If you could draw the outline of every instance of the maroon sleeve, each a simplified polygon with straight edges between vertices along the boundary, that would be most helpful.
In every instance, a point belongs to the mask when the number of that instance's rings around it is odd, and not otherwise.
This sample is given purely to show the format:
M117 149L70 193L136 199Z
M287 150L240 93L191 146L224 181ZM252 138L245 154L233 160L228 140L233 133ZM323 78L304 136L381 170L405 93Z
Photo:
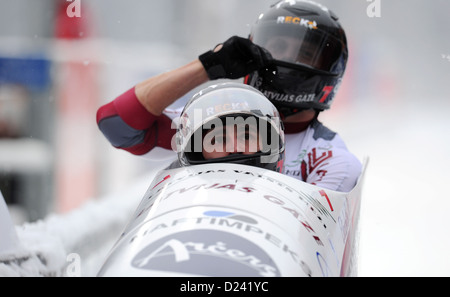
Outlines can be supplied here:
M171 149L171 142L172 138L175 134L176 130L171 128L171 119L164 115L156 116L147 111L137 98L133 87L129 90L118 97L113 101L99 108L97 115L97 123L101 131L114 147L125 150L136 155L142 155L148 152L157 146L167 149Z

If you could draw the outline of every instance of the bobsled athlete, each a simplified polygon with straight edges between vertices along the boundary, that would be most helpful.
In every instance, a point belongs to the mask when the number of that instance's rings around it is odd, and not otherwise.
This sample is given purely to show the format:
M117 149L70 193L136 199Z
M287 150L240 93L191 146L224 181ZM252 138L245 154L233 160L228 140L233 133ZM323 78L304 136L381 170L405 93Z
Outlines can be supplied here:
M237 83L224 83L211 86L197 93L186 105L181 114L180 121L176 135L178 159L181 166L222 162L249 165L276 171L281 173L283 168L285 144L284 131L277 109L264 95L252 87Z
M172 137L175 133L175 129L171 129L171 120L179 114L165 109L170 105L200 85L211 80L244 78L244 83L256 88L276 106L284 123L286 140L285 151L284 174L321 187L337 191L347 192L353 188L361 172L361 163L347 148L340 136L323 125L317 118L322 111L329 109L343 77L348 57L348 50L345 32L340 24L336 15L323 5L310 1L280 1L259 17L252 29L249 38L234 36L203 54L193 61L181 67L150 78L138 84L98 110L97 121L100 129L113 146L137 155L145 155L157 146L170 150Z

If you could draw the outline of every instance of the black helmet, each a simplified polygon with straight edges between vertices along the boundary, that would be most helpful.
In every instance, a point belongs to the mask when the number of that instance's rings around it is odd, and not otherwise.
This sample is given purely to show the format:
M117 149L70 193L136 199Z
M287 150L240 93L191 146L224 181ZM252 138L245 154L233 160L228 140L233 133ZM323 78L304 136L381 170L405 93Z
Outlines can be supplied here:
M179 163L183 166L211 163L218 163L223 162L250 165L276 171L282 173L284 158L284 129L277 110L273 104L262 94L251 86L231 82L217 85L212 85L196 94L186 105L181 115L176 135L178 148L177 147ZM255 141L254 150L248 153L238 152L221 157L209 159L205 158L205 146L209 146L214 151L223 148L223 152L227 152L223 140L232 131L238 135L235 145L239 146L240 134L246 146L251 136ZM241 135L239 131L244 131Z
M337 18L329 9L322 5L308 0L303 1L285 0L273 5L267 12L261 15L253 27L249 38L256 44L268 50L274 59L272 64L247 76L245 82L261 91L279 110L281 114L285 117L305 109L314 109L320 111L330 108L331 103L344 74L348 57L346 35Z

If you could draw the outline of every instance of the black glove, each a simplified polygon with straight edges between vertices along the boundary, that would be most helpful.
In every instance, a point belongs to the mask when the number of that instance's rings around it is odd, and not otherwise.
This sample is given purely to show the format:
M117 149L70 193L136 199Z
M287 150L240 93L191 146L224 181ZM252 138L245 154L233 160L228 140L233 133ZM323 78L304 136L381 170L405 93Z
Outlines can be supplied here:
M199 56L199 59L203 65L208 75L211 80L222 78L235 79L243 77L252 72L261 68L269 63L272 59L272 57L268 51L255 44L248 39L236 36L233 36L224 43L223 42L222 47L218 52L209 51Z

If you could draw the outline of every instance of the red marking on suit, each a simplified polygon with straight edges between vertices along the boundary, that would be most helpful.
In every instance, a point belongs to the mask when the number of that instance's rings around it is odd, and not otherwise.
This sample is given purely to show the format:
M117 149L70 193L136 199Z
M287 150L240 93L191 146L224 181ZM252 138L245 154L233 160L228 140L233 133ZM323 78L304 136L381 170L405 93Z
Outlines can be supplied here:
M302 179L305 181L310 173L312 172L320 165L325 161L331 158L332 158L333 155L331 150L323 152L320 156L317 155L317 151L314 147L311 152L312 153L308 153L308 164L304 161L301 166ZM320 177L320 181L326 175L327 171L325 170L318 170L317 173Z

